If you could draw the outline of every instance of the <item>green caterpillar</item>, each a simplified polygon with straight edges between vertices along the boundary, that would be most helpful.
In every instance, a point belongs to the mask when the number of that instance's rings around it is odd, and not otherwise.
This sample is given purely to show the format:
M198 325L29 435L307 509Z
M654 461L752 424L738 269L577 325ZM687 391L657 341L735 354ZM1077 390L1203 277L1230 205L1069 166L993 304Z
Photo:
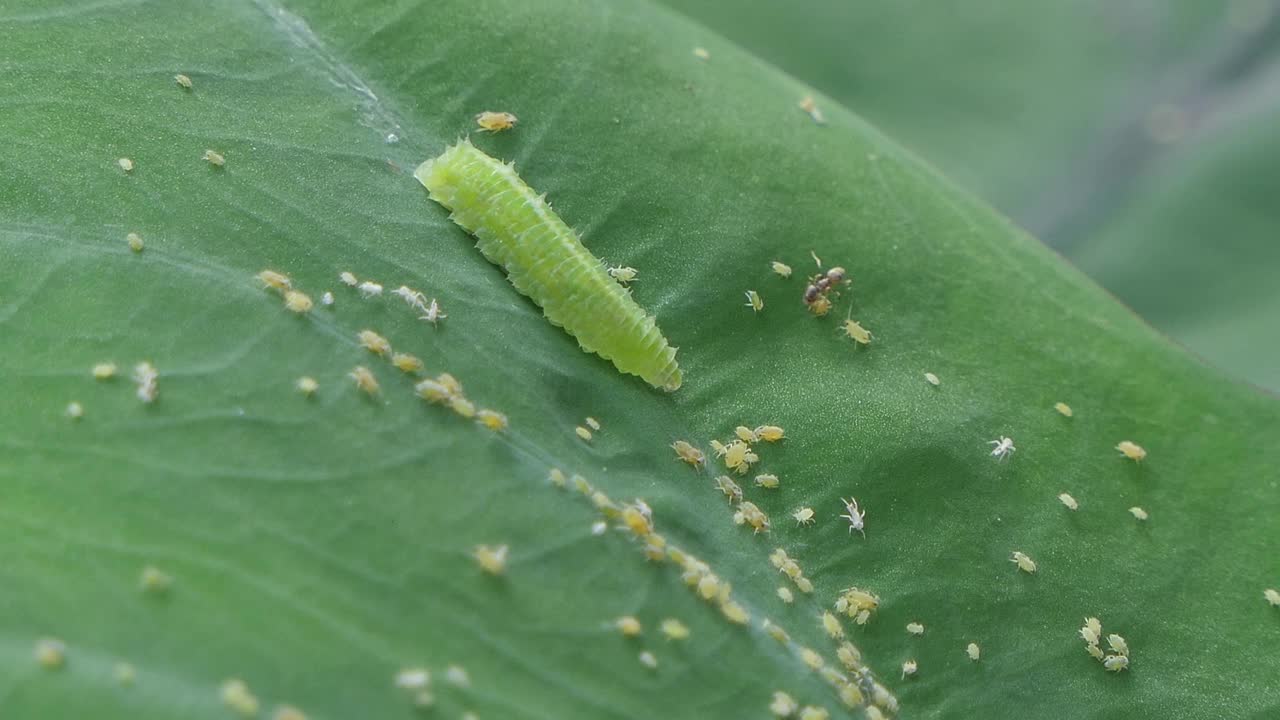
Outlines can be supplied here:
M504 268L513 286L540 306L549 321L575 337L583 349L612 361L620 372L637 375L650 384L670 392L679 388L683 377L675 359L676 349L671 347L652 317L648 316L625 289L609 276L602 262L583 246L579 238L537 193L520 178L513 168L482 152L465 139L418 166L413 175L428 189L430 198L452 211L451 219L477 238L477 246L488 260Z

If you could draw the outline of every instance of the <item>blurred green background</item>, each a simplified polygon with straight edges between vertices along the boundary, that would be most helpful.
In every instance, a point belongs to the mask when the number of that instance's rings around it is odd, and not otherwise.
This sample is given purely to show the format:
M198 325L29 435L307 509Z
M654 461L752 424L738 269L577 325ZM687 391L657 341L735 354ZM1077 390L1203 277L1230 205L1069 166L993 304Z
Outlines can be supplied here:
M1255 384L1280 391L1280 125L1280 2L1261 0L1210 2L1201 0L767 0L666 0L668 5L732 39L873 122L1056 249L1152 324L1212 364Z

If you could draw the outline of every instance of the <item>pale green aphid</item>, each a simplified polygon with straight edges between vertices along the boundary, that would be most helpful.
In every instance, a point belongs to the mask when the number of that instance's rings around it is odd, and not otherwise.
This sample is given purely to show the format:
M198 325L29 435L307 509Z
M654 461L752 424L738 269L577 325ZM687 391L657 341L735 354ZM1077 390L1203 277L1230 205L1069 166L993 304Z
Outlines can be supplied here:
M428 190L431 198L453 212L450 219L477 237L477 246L488 260L503 267L515 288L541 306L547 319L575 337L583 349L612 361L621 372L638 375L651 385L673 392L683 381L674 353L654 321L608 273L603 263L584 247L578 237L537 193L520 178L511 165L492 158L464 139L416 168L414 175Z

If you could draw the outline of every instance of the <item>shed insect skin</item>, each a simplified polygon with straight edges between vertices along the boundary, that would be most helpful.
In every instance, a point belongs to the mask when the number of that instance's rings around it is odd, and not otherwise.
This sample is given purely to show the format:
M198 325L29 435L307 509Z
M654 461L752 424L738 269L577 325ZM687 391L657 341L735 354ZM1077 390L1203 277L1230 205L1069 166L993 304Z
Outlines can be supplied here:
M778 261L771 261L771 267L772 271L782 278L786 279L790 277L792 273L792 269L790 266Z
M342 271L339 275L339 279L343 284L353 288L358 287L359 282L354 274L349 271Z
M1090 655L1100 662L1105 661L1105 653L1101 650L1097 644L1087 644L1086 649Z
M460 687L470 687L471 681L468 672L462 666L456 665L449 665L446 669L445 675L446 681L453 685ZM501 549L505 552L505 544Z
M784 586L779 586L776 591L777 596L785 603L789 605L794 602L794 596L790 589Z
M1107 636L1109 648L1120 655L1129 656L1129 650L1127 643L1123 637L1117 634L1111 634Z
M133 379L136 385L136 396L144 403L151 403L156 400L158 393L157 383L158 379L158 371L150 362L144 361L134 366Z
M777 489L780 485L780 480L776 475L770 474L757 475L754 480L755 486L766 489Z
M1135 506L1128 509L1128 512L1132 514L1138 521L1146 521L1149 517L1148 513L1143 508Z
M1120 672L1128 669L1129 663L1129 659L1127 655L1107 655L1103 662L1105 669L1112 672Z
M841 498L841 502L843 503L846 510L846 514L841 514L839 517L849 520L849 533L856 529L865 539L864 520L867 511L860 511L856 498L851 498L847 499Z
M127 234L126 240L129 247L134 253L140 253L144 250L145 246L143 239L138 233L132 232Z
M970 660L976 662L980 660L981 651L979 646L975 642L970 642L966 647L966 653Z
M1264 599L1273 607L1280 607L1280 591L1270 588L1266 588L1263 592Z
M192 90L193 84L191 78L184 74L178 74L174 76L175 83L185 90Z
M1140 462L1144 460L1147 454L1145 449L1129 440L1123 440L1114 448L1127 458L1136 462Z
M1030 557L1019 551L1013 551L1010 561L1016 564L1020 570L1029 574L1033 574L1037 572L1037 565Z
M224 155L212 149L206 149L202 157L206 161L214 168L222 168L226 162Z
M903 663L902 668L902 679L904 679L908 676L915 676L918 669L918 665L916 661L912 659Z
M1073 411L1071 407L1065 403L1059 402L1054 405L1054 409L1063 416L1068 418L1073 417Z
M744 305L753 309L757 313L761 312L764 308L764 303L762 299L755 290L748 290L745 294L748 302Z
M906 627L906 631L910 634L918 636L924 634L925 628L921 623L915 622L911 622Z
M585 423L593 432L597 432L601 430L601 425L598 420L593 417L585 417Z
M374 297L381 296L383 291L383 286L378 283L370 281L364 281L359 284L358 289L362 297L366 299Z
M507 112L484 111L475 115L475 120L479 128L479 132L487 132L496 133L511 129L518 123L518 119L514 114Z
M576 435L585 442L591 442L593 438L592 432L588 429L582 426L576 426L575 431Z
M639 654L638 658L641 664L650 669L656 669L658 666L658 661L651 651L644 651Z
M715 478L715 485L728 499L731 504L738 503L743 500L743 491L739 485L727 476L722 475Z
M1002 461L1009 457L1016 449L1011 438L1002 436L998 440L988 441L988 445L993 445L994 447L990 454L995 457L1000 461Z
M449 317L443 311L434 297L429 303L424 314L417 319L432 323L434 326L438 326L438 321Z
M782 427L771 425L763 425L755 428L753 432L757 436L759 440L772 443L785 439L785 432Z
M796 713L799 707L798 704L788 693L781 691L774 691L769 708L773 716L781 718L789 717Z
M264 269L258 273L256 277L262 284L264 289L269 288L282 293L292 289L292 283L290 278L285 274L269 269Z
M117 160L118 166L126 173L131 173L134 168L134 163L130 158L122 157Z
M687 463L697 469L700 469L706 465L706 459L705 454L699 449L684 440L677 440L670 445L676 453L678 459Z
M796 520L799 525L807 525L813 523L815 514L812 508L808 507L802 507L792 513L792 517Z
M1077 511L1079 506L1076 500L1069 494L1064 492L1057 496L1058 500L1068 509L1072 511Z
M72 420L78 420L82 418L84 414L84 409L80 402L74 402L69 403L65 410L66 416Z
M936 375L931 372L927 372L923 375L928 383L936 387L940 385L940 379Z
M705 61L709 60L711 56L708 50L702 47L695 47L692 52L694 56L701 60Z
M607 269L608 274L617 282L624 287L638 279L638 271L634 268L626 266L616 266Z
M91 372L93 377L97 380L108 380L115 377L118 369L115 363L109 362L94 365Z

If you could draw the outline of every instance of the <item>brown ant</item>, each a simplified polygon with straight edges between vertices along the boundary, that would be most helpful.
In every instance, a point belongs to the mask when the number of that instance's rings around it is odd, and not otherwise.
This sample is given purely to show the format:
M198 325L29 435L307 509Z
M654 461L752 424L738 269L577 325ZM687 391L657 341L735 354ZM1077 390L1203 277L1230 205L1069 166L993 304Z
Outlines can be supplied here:
M841 267L834 267L810 278L810 282L805 290L803 298L805 303L813 313L820 316L825 314L830 308L831 303L827 296L837 284L849 282L845 269Z

